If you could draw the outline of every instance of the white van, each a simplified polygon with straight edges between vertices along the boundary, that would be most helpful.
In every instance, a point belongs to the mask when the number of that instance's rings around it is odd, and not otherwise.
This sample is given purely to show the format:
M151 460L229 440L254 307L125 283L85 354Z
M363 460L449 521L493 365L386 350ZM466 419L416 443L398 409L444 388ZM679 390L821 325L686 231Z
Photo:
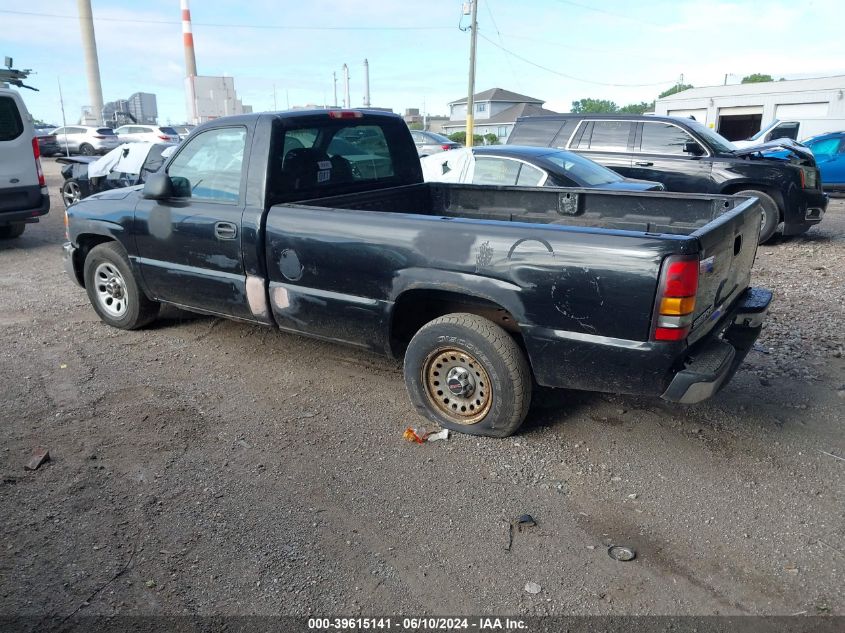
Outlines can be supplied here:
M828 118L814 118L783 120L775 119L750 138L745 140L732 141L736 147L743 149L781 138L788 138L794 140L804 140L824 133L845 131L845 118Z
M39 147L29 114L17 90L0 88L0 239L19 237L23 232L26 224L37 222L39 217L48 213L50 201L40 161Z

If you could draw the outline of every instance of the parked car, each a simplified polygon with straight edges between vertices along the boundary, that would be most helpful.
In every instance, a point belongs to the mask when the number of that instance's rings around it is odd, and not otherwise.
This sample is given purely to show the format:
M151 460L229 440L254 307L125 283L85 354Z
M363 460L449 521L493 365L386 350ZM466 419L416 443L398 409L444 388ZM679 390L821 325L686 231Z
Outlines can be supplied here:
M799 119L781 120L775 119L747 140L732 141L736 147L742 149L762 144L774 140L785 138L796 140L800 138L807 138L817 136L845 128L845 118L820 117Z
M40 160L40 151L30 116L18 90L0 88L0 239L18 238L24 231L27 223L38 222L38 218L49 212L50 200Z
M664 191L664 186L659 182L628 179L584 157L567 151L527 146L505 145L455 149L445 154L437 154L421 158L424 179L428 182L450 182L472 184L506 186L531 186L576 187L636 191Z
M114 130L121 142L142 142L155 143L159 142L172 143L177 143L181 141L180 135L173 127L165 126L160 126L131 124L122 126Z
M699 122L688 118L645 115L613 115L566 114L518 118L507 144L535 145L565 149L584 155L626 177L658 181L663 183L668 191L752 195L760 198L762 211L760 241L765 242L773 236L782 222L784 235L799 235L822 220L828 201L821 187L821 178L811 151L787 139L778 139L765 145L739 150L731 143ZM776 147L785 149L785 156L765 156Z
M90 156L97 154L104 154L118 146L120 142L117 136L111 128L78 125L61 127L53 131L62 153L80 154Z
M822 187L827 190L831 190L840 192L845 191L845 132L834 132L813 137L801 142L813 152L821 174Z
M426 131L412 130L411 135L420 157L427 156L436 153L461 147L461 144L455 142L443 135Z
M405 383L412 403L422 415L454 431L501 437L516 432L528 411L533 385L660 396L671 402L695 403L713 395L732 375L760 333L772 293L748 287L760 229L759 199L749 197L543 188L512 188L424 182L415 144L402 118L386 112L321 110L242 115L217 119L198 128L142 186L98 193L66 209L69 240L64 245L66 271L85 288L94 311L111 327L134 330L154 321L163 303L352 345L404 359Z
M56 128L40 127L35 127L34 130L35 137L38 143L41 156L53 156L61 153L61 148L59 147L57 139L52 130Z
M178 134L183 141L186 138L196 126L187 124L185 125L177 125L171 126Z
M61 171L64 180L60 190L65 208L97 192L142 184L150 174L158 170L174 148L175 144L138 142L124 144L99 158L82 156L76 157L60 157L57 162L65 164Z

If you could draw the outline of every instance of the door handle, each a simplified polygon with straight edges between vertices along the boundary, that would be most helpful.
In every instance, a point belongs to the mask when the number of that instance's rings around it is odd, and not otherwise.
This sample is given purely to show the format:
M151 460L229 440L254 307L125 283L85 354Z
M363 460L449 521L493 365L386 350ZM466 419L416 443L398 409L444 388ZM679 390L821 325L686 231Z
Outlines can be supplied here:
M222 240L231 240L237 238L237 227L234 223L228 222L217 222L214 226L214 233L216 238Z
M635 161L634 165L639 166L645 167L652 166L654 162L642 161Z

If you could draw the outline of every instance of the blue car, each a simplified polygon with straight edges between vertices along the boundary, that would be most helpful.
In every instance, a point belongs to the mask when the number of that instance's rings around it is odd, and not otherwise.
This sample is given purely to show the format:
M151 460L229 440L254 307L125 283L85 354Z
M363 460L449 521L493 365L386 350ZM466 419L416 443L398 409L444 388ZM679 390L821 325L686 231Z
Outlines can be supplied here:
M845 191L845 132L835 132L819 135L801 142L813 152L819 169L821 173L822 185L825 190Z

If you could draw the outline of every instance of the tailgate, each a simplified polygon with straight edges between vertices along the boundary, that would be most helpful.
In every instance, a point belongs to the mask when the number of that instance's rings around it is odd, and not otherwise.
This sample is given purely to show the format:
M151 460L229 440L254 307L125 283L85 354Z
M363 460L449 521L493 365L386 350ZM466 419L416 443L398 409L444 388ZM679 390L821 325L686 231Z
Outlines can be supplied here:
M699 279L693 323L688 339L690 345L710 331L739 296L749 285L761 227L761 209L757 198L746 198L733 208L728 210L708 224L691 234L700 243Z

